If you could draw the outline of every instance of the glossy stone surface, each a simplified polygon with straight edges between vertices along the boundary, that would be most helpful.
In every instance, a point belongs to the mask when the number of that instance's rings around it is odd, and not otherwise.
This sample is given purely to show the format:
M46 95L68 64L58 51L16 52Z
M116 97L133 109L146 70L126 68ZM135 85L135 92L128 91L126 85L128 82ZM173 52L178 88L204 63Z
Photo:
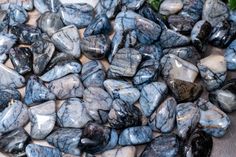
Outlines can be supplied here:
M169 157L173 157L177 156L179 150L180 144L180 143L176 135L174 134L164 134L154 138L154 139L145 149L143 153L142 152L141 157L151 157L158 156Z
M12 47L15 43L17 39L17 37L13 34L2 32L0 32L0 40L1 38L0 43L0 54L3 54L8 52Z
M111 0L99 0L95 8L96 15L97 14L106 14L108 18L114 18L119 10L120 8L121 0L115 0L117 1Z
M5 76L4 77L0 77L0 85L16 88L20 88L20 87L24 86L25 82L25 81L24 77L19 74L15 71L0 63L0 72L1 76Z
M125 146L126 145L135 145L147 143L151 141L152 139L152 131L150 127L146 126L138 126L136 127L132 127L124 129L120 134L119 139L119 145Z
M117 99L117 98L122 100L127 103L132 104L133 104L139 99L140 95L140 93L138 89L136 88L130 83L126 81L118 80L108 79L104 81L104 86L108 93L110 94L113 99Z
M214 90L218 88L222 85L226 78L227 69L226 64L226 62L223 56L219 55L211 55L207 57L200 60L200 61L198 64L198 68L203 81L206 84L207 90L212 91L210 90Z
M125 42L124 40L124 47L126 48L133 47L138 43L138 39L137 34L138 34L134 29L133 31L127 32L124 38Z
M10 58L15 70L20 74L23 74L21 75L31 72L32 68L32 53L30 49L26 47L17 47L15 48L10 50L9 54L9 58Z
M109 157L107 156L112 157L124 157L124 154L129 157L136 157L136 148L133 146L125 146L127 147L123 147L119 148L106 151L100 155L102 156L100 157Z
M194 21L191 18L180 15L172 15L168 17L168 23L171 29L182 34L186 34L186 35L190 34L191 31L194 25Z
M137 10L138 9L144 4L145 0L121 0L121 3L124 8L133 10Z
M20 127L22 127L27 124L28 120L29 120L28 111L26 105L25 105L21 102L17 100L14 100L9 103L8 107L3 110L0 115L0 133L5 133L11 131Z
M82 131L81 129L69 128L59 128L55 130L46 138L46 139L48 143L54 146L60 150L62 152L78 156L81 154L80 149L78 148L80 141L82 133Z
M43 139L53 130L56 120L56 114L55 109L56 111L56 106L55 101L52 101L52 100L29 108L29 116L31 124L30 136L34 139Z
M167 85L165 83L161 82L153 82L149 84L148 84L143 87L141 91L141 95L139 101L141 109L143 113L146 117L149 117L160 104L165 98L167 96L168 90Z
M59 79L52 81L51 82L47 84L47 88L55 94L58 99L64 99L76 97L82 97L82 96L84 89L82 82L80 80L79 75L75 74L72 74L68 75Z
M167 15L166 16L178 13L182 8L183 6L183 2L180 0L164 0L161 4L159 9L159 13L163 15Z
M52 41L55 45L55 47L63 52L67 53L77 58L79 58L81 53L80 48L80 36L78 30L74 25L70 25L62 28L52 35Z
M96 122L101 123L106 123L108 118L108 114L111 108L112 102L113 101L111 97L104 89L97 87L89 87L83 91L83 98L84 104L87 110L90 115Z
M198 70L196 66L180 58L175 55L171 54L167 54L161 59L162 73L164 79L177 79L190 82L194 82L198 74Z
M176 108L177 104L177 103L173 97L170 97L165 100L152 115L149 120L149 125L152 129L154 131L158 131L162 133L166 133L170 132L174 129L175 125Z
M66 100L65 100L58 110L57 113L57 123L58 123L60 127L81 128L83 128L89 121L93 121L92 120L87 110L83 101L77 98L71 98Z
M227 48L225 51L225 52L224 56L227 63L227 69L230 70L236 70L236 40L234 40Z
M60 151L56 148L55 148L44 146L39 145L35 144L31 144L27 145L26 149L26 153L27 157L40 157L44 156L57 157L62 157L62 155Z
M162 56L163 56L163 52L162 49L159 44L156 43L154 44L149 45L143 44L138 45L134 48L139 49L137 50L141 53L143 61L144 60L148 60L153 59L159 61L160 61Z
M58 0L48 0L50 1L44 0L34 0L34 6L40 13L44 13L48 11L55 12L57 12L60 6L61 6L61 2Z
M84 37L81 41L81 50L86 57L90 59L101 59L105 57L105 53L106 55L110 50L110 42L109 38L102 34L100 35L95 35Z
M26 86L25 91L24 101L26 105L33 106L38 104L36 103L41 103L49 100L53 100L55 99L55 95L45 86L44 85L42 81L40 80L35 76L31 76L28 81Z
M205 99L200 98L196 103L200 110L200 118L199 123L202 128L202 130L214 137L221 137L225 135L227 130L229 127L231 122L230 121L229 117L222 111L214 105L208 101L204 100Z
M93 7L91 5L84 3L78 3L74 4L64 4L59 10L61 17L65 25L69 25L73 24L74 25L78 28L83 28L89 25L93 18L94 14Z
M120 129L129 127L133 126L137 126L141 124L141 116L142 114L139 109L135 106L131 104L128 104L123 101L120 99L115 99L112 104L112 106L108 115L108 121L111 127L116 129Z
M0 10L0 32L7 32L8 30L9 21L9 17L7 11L5 10Z
M11 4L11 6L10 4L8 9L9 19L10 17L9 25L13 26L24 23L28 20L28 14L24 8L20 6L15 4Z
M55 66L62 63L67 63L69 60L69 62L72 61L76 61L80 63L76 58L71 55L67 53L60 52L56 52L55 54L50 61L47 66L46 71L50 70L51 69Z
M93 86L96 87L103 87L103 83L105 79L106 75L105 70L103 66L100 61L94 60L92 61L90 61L84 64L83 64L81 72L81 79L82 81L84 86L87 87Z
M177 132L178 136L184 139L192 132L193 132L198 123L200 119L200 112L198 108L194 103L188 102L186 103L182 103L177 105L176 110L176 114L177 128Z
M6 7L5 6L7 7L12 4L15 4L20 6L24 8L25 10L30 11L33 9L33 1L31 0L8 0L8 3L4 3L3 2L2 7Z
M4 53L5 54L0 54L0 63L3 63L4 64L8 58L8 56Z

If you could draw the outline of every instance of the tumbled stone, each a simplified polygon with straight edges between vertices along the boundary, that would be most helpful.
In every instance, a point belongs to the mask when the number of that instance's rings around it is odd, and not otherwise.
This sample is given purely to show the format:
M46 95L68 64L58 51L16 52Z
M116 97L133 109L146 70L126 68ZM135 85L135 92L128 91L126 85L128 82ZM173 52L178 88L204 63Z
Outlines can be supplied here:
M52 81L46 85L50 91L55 94L58 99L64 99L76 97L82 97L82 96L84 89L82 82L81 82L78 74L72 74L65 76L59 79Z
M41 13L44 13L48 11L55 12L57 12L59 8L61 5L60 1L58 0L48 0L50 1L44 0L34 0L34 4L35 8Z
M58 110L57 113L57 121L60 127L81 128L83 128L89 121L93 121L92 120L87 110L83 101L77 98L71 98L66 100L65 100Z
M112 102L113 101L111 97L104 89L97 87L88 87L88 88L84 90L83 95L84 104L88 112L93 119L99 123L106 123L108 118L108 114L111 108Z
M5 10L0 10L0 32L7 32L8 30L9 21L9 17L7 11Z
M182 16L183 15L172 15L168 17L168 21L169 27L173 30L182 34L186 34L186 35L190 34L191 31L194 25L194 21L191 18Z
M227 63L227 69L230 70L236 70L236 40L232 41L230 45L229 45L225 51L225 52L224 56Z
M199 121L200 117L200 112L198 108L194 103L188 102L186 103L182 103L177 105L176 110L176 114L177 128L177 132L178 136L184 139L192 132L194 131Z
M121 0L115 0L117 1L111 0L99 0L95 8L96 15L97 14L106 14L108 18L114 18L118 12L120 8Z
M149 117L160 104L165 98L167 96L168 90L167 85L165 83L161 82L153 82L149 84L148 84L143 87L141 91L141 95L139 100L140 106L142 111L146 117Z
M5 7L9 7L9 5L14 4L15 4L24 8L25 10L30 11L33 9L33 0L7 0L6 3L1 4L3 8Z
M125 146L127 147L123 147L119 148L106 151L101 154L101 157L109 157L107 156L112 157L124 157L124 155L128 156L129 157L136 157L136 148L133 146Z
M198 74L198 68L194 65L180 58L175 55L171 54L167 54L161 59L162 73L164 79L177 79L189 82L194 82Z
M173 97L169 97L171 98L167 98L158 108L152 115L149 120L149 125L152 129L154 131L158 131L162 133L166 133L170 132L174 129L175 125L176 108L177 104L177 103Z
M9 19L10 17L9 25L14 26L16 25L25 23L28 19L28 14L24 8L18 5L14 4L10 4L9 8L8 9Z
M149 45L143 44L138 45L134 48L139 49L137 50L141 53L143 61L144 60L148 60L152 59L155 60L160 61L162 56L163 56L163 52L162 49L159 44L156 43L154 44Z
M114 99L120 99L127 103L132 104L133 104L139 99L140 95L140 93L138 89L136 88L130 83L126 81L118 80L108 79L104 81L104 86L107 91L111 96Z
M21 102L18 100L14 100L9 103L8 107L3 110L0 115L0 133L5 133L26 125L29 119L28 112L26 105Z
M119 140L119 145L125 146L126 145L133 145L144 144L150 142L152 139L152 131L150 127L148 126L137 126L135 127L130 127L125 129L120 133Z
M0 32L0 40L1 38L0 47L0 54L3 54L8 52L12 47L15 43L17 39L17 37L13 34L2 32Z
M133 47L138 43L138 39L137 34L138 34L134 29L133 31L127 32L125 38L124 47L126 48Z
M167 15L166 16L178 13L182 8L183 6L183 2L180 0L164 0L161 4L159 9L159 13L163 15Z
M231 122L230 121L229 117L222 111L214 105L208 101L205 100L201 98L200 99L196 101L196 103L200 110L200 118L199 123L202 128L202 130L214 137L221 137L225 135L227 130L229 127Z
M56 148L49 147L47 146L43 146L35 144L31 144L27 145L26 149L26 153L27 157L40 157L44 156L57 157L62 157L62 155L60 151Z
M133 10L137 10L144 4L145 0L121 0L121 3L124 8Z
M8 56L4 53L5 54L0 54L0 63L3 63L4 64L8 58Z

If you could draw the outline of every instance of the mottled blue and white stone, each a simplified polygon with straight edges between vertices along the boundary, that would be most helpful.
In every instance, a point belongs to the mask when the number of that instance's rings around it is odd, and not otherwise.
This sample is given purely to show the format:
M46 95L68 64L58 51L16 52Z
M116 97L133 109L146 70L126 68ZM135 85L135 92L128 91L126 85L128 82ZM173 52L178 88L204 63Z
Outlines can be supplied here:
M12 47L15 43L17 39L17 37L13 34L2 32L0 32L0 54L3 54L8 52Z
M25 23L28 19L28 14L24 8L16 4L12 4L11 5L10 4L8 9L9 19L10 17L9 25L14 26L16 25Z
M114 18L119 11L121 3L121 0L99 0L95 8L95 11L97 15L100 14L106 14L108 18Z
M172 97L168 98L158 107L158 108L151 116L149 120L149 125L152 129L154 131L158 131L162 133L166 133L170 132L174 129L175 125L176 108L177 104L176 100Z
M236 40L232 41L230 45L229 45L225 51L225 52L224 56L227 63L227 69L230 70L236 70Z
M142 57L143 60L147 60L152 59L158 61L160 61L163 56L163 52L161 46L159 44L155 43L156 44L147 45L145 44L137 45L136 48L141 53Z
M55 12L57 12L59 8L61 5L61 4L60 0L34 0L34 6L40 13L44 13L48 11Z
M57 123L58 123L60 127L81 128L82 128L90 121L92 121L92 119L89 114L86 108L84 103L81 99L77 98L72 98L65 100L57 112Z
M28 109L27 109L26 105L21 102L17 100L14 100L10 102L7 108L4 109L0 114L0 133L5 133L13 130L17 128L22 127L26 125L29 119L28 113Z
M119 139L119 145L125 146L126 145L135 145L144 144L150 142L152 139L152 129L148 126L138 126L136 127L132 127L124 129L120 134Z
M8 1L4 1L7 3L2 3L1 6L2 9L5 9L9 7L9 5L14 4L15 4L24 8L25 10L30 11L33 9L33 0L6 0Z
M62 19L65 25L69 25L73 24L74 25L78 28L83 28L89 25L93 19L94 14L94 10L92 6L86 3L76 3L74 4L66 4L62 5L62 6L59 10L60 16L61 14L61 19Z
M44 139L53 129L55 125L56 119L56 106L55 101L51 100L36 106L30 107L29 110L29 116L31 124L30 136L34 139L41 140L39 139Z
M78 30L74 25L70 25L62 28L55 33L53 34L51 39L53 43L54 43L56 48L57 48L63 52L70 54L75 57L78 58L79 58L81 53L80 46L80 36Z
M199 108L195 104L191 102L186 102L188 103L182 103L177 105L176 110L176 115L177 129L177 133L179 136L180 137L184 139L194 130L198 123L200 119L200 113Z
M9 20L9 16L7 10L0 10L0 32L8 32Z
M134 104L139 98L140 97L140 93L138 89L136 88L130 83L126 81L118 80L108 79L104 81L104 85L105 89L106 89L113 99L120 99L130 104Z
M136 10L137 10L144 4L145 0L121 0L122 2L122 6L127 9Z
M78 156L81 155L81 152L79 148L81 136L82 135L82 131L81 129L69 128L59 128L55 130L46 138L46 139L48 143L54 146L60 150L62 152Z
M4 53L5 54L0 54L0 63L3 63L4 64L8 58L8 56Z
M84 104L88 112L93 119L99 123L106 123L108 118L108 114L110 110L112 105L112 101L113 101L111 97L104 89L97 87L89 87L83 91L83 98Z
M0 77L0 85L6 86L8 87L19 88L23 86L24 86L25 82L25 81L24 77L19 74L15 71L0 63L0 75L5 77Z
M225 135L231 123L229 117L222 111L214 105L208 101L201 98L196 102L196 103L200 110L200 119L199 123L204 131L209 134L215 137L221 137Z
M148 84L143 87L141 91L141 95L139 101L141 109L143 113L146 117L149 117L154 111L161 103L166 97L168 92L168 88L166 84L163 82L153 82L149 84Z
M54 93L58 99L64 99L76 97L82 97L84 89L84 87L80 79L78 74L71 74L69 75L68 75L59 79L52 81L51 82L47 84L47 86L52 93Z
M105 79L106 76L105 69L101 62L97 60L93 60L88 62L84 64L83 63L81 74L81 79L82 81L84 86L87 87L93 86L96 87L103 87L103 83Z
M26 86L25 91L24 101L26 105L33 106L38 104L36 103L41 103L50 100L54 100L56 98L54 94L45 86L44 86L43 82L36 77L37 76L31 76L28 81Z
M137 32L134 30L126 32L125 41L124 46L125 48L134 47L138 42Z
M207 90L211 91L219 88L224 82L226 78L227 72L227 67L226 62L224 58L224 56L218 55L211 55L207 57L202 59L201 59L197 66L198 66L199 71L203 81L206 84Z
M60 151L56 148L49 147L47 146L43 146L35 144L30 144L28 145L27 145L26 149L26 153L27 157L62 157L62 155Z

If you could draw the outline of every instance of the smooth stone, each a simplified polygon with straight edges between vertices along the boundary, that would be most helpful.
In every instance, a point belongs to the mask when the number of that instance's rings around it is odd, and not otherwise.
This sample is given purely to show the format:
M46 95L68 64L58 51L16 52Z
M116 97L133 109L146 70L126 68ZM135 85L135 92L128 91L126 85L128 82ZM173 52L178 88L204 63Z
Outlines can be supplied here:
M115 0L117 1L111 0L99 0L95 8L95 11L97 15L100 14L106 14L109 19L114 18L119 11L120 10L121 0Z
M180 0L164 0L161 4L159 8L159 13L163 15L167 16L178 13L183 7L183 2Z
M31 76L28 81L26 86L25 91L24 101L26 105L31 106L37 105L38 103L42 103L49 100L54 100L56 98L54 94L44 85L42 81L37 78L36 76Z
M142 55L142 59L145 60L153 60L151 59L158 61L160 61L163 55L163 53L162 49L160 45L156 43L149 45L144 44L140 44L135 47L141 54Z
M7 107L8 103L12 100L19 100L21 99L21 95L19 91L17 89L5 86L0 86L0 112Z
M171 48L184 46L188 46L190 43L190 38L189 38L186 36L180 34L174 31L169 29L164 29L166 30L163 30L161 35L160 38L160 44L163 49L166 48Z
M236 70L236 40L232 41L230 45L229 45L225 51L225 52L224 56L227 63L227 69L230 70Z
M190 102L194 101L199 98L203 91L203 88L201 84L197 83L193 83L181 80L175 79L171 80L168 80L167 83L168 86L173 95L178 102Z
M177 129L177 133L180 138L185 139L190 133L194 131L200 119L200 112L198 108L195 104L191 102L186 102L188 103L182 103L177 105L176 110L176 115Z
M0 40L1 38L0 43L0 54L3 54L8 52L13 46L16 42L17 38L14 34L7 33L3 32L0 32Z
M76 61L70 61L56 65L51 69L45 73L41 76L39 77L42 81L47 82L49 82L63 77L64 76L68 75L69 74L78 74L81 70L82 67L80 63Z
M88 88L84 90L83 95L84 106L85 106L89 114L93 119L94 120L99 123L106 123L108 119L108 114L110 110L112 105L112 101L113 101L111 97L104 89L97 87L88 87Z
M13 154L17 156L20 156L25 154L25 149L27 145L28 145L30 141L30 137L26 131L22 128L21 127L6 133L0 136L0 148L1 152L9 153Z
M145 3L145 0L121 0L121 2L122 6L126 9L137 10Z
M61 19L62 19L65 25L72 25L72 24L76 26L76 27L80 29L81 28L87 27L91 22L93 20L94 12L93 7L90 5L86 3L76 3L74 4L66 4L62 5L62 6L59 10L60 16L61 14Z
M198 68L194 65L189 62L186 61L172 54L167 54L161 59L162 73L163 77L165 80L170 79L177 79L189 82L194 82L198 74Z
M137 126L135 127L130 127L125 129L120 133L119 140L119 145L123 146L130 145L135 145L144 144L150 142L152 139L152 131L150 127L148 126Z
M126 81L118 80L108 79L104 81L104 86L107 91L111 96L114 99L120 99L129 104L133 104L139 99L140 95L140 93L138 89L136 88L130 83Z
M236 11L234 10L230 10L230 14L229 19L231 21L236 22Z
M37 21L37 25L42 31L46 33L50 36L52 35L64 26L64 25L59 15L55 13L50 12L46 12L44 13L43 13Z
M82 65L81 75L81 79L85 87L92 87L90 86L99 87L103 87L103 83L105 79L106 76L105 69L101 62L97 60L92 60Z
M197 66L198 66L199 71L203 81L204 82L206 86L208 91L211 91L219 88L224 82L226 78L227 71L227 67L226 62L224 58L224 56L218 55L211 55L207 57L202 59L201 59Z
M52 57L55 51L55 47L53 43L47 40L40 40L40 41L33 43L31 47L31 50L33 54L33 70L36 75L38 75L42 74Z
M91 35L95 35L102 34L108 35L110 34L112 30L112 26L109 20L109 19L106 14L100 14L96 16L87 27L84 32L84 36L86 37Z
M225 135L231 123L229 117L222 111L213 104L210 102L201 98L195 102L198 107L199 107L200 113L200 118L199 123L202 128L202 130L206 132L208 134L215 137L221 137Z
M28 19L28 17L29 19L28 14L24 8L18 5L14 4L10 4L8 10L9 17L10 19L9 24L10 26L14 26L16 25L25 23Z
M77 156L81 155L80 149L78 148L80 144L80 140L82 135L82 131L81 129L69 128L59 128L55 130L54 130L46 139L48 143L54 146L60 150L62 152Z
M206 2L204 4L202 15L202 19L207 21L210 22L213 27L218 23L227 19L228 19L229 15L229 9L225 3L223 1L219 0L206 0Z
M142 57L140 53L136 50L132 48L122 48L116 53L113 59L109 68L109 71L117 76L126 77L132 77L135 75L138 66L141 61Z
M106 151L101 154L101 157L124 157L124 155L128 157L136 157L136 148L133 146L125 146L127 147L123 147L119 148Z
M180 141L179 141L177 136L174 134L163 134L153 139L153 141L148 145L147 146L141 155L141 157L152 157L156 156L165 157L176 157L178 154L180 145Z
M57 113L57 123L58 123L60 127L79 128L83 128L89 121L93 121L92 120L89 114L83 101L77 98L71 98L66 100L65 100L58 110Z
M164 49L163 52L165 54L171 54L175 55L180 58L191 63L195 65L197 65L197 64L199 61L201 57L197 49L193 46L184 46L186 47L170 48Z
M5 133L24 126L28 123L29 118L28 114L28 110L25 104L24 104L18 100L11 100L13 101L9 102L8 107L3 110L0 114L0 133Z
M67 26L60 29L55 33L53 34L51 38L53 43L55 44L55 47L63 52L67 53L77 58L79 58L81 54L80 45L81 45L80 40L80 36L78 30L74 25L69 25L71 26Z
M158 108L151 116L149 120L149 125L152 129L153 131L157 131L162 133L166 133L170 132L174 129L175 125L176 108L177 104L176 100L172 97L169 97L163 102L161 104Z
M5 54L0 54L0 63L4 64L8 58L8 56L4 53Z
M137 126L141 124L141 116L142 114L139 109L135 106L131 104L128 104L123 101L120 99L116 99L112 102L112 106L111 108L108 115L108 121L111 127L116 129L120 129L135 126Z
M18 73L23 75L24 74L31 72L32 68L32 53L30 49L31 48L25 47L15 47L15 48L10 50L9 53L9 57L12 63L14 68Z
M138 33L134 30L127 32L126 35L124 39L125 39L124 43L124 47L126 48L133 47L138 43L138 41L137 37L138 39L137 35Z
M33 7L33 0L7 0L7 3L3 3L2 6L3 7L9 7L9 5L14 4L22 7L26 10L28 11L32 11Z
M141 109L143 113L146 117L149 117L160 104L165 98L167 96L168 90L167 85L165 83L161 82L153 82L149 84L148 84L143 87L141 91L141 95L139 101Z
M95 35L84 37L82 39L80 44L81 50L86 57L90 59L100 59L104 58L106 54L110 51L110 42L109 38L102 34L100 35Z
M57 12L59 9L61 5L61 4L60 0L34 0L34 6L39 12L43 14L44 13L48 11L55 12Z
M56 157L62 157L62 155L60 151L56 148L49 147L47 146L43 146L35 144L31 144L27 145L26 149L26 153L27 157L40 157L44 156L47 157L45 156Z
M0 72L1 76L5 76L4 77L0 77L0 85L6 86L8 87L19 88L25 85L25 81L24 77L19 74L15 71L10 68L9 68L3 64L0 63Z
M9 16L6 10L0 10L0 32L7 32L8 30L9 20Z
M75 74L70 74L68 75L63 77L59 79L52 81L46 85L48 89L54 93L58 99L64 99L76 97L82 97L84 89L82 82L80 80L79 75Z

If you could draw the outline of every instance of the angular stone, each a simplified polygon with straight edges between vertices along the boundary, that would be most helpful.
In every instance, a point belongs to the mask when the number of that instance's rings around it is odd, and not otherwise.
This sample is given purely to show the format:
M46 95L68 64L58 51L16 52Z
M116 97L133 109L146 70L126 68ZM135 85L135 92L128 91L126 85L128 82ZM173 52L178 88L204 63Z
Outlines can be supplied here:
M44 0L34 0L34 5L37 10L41 13L44 13L48 11L55 12L57 12L59 9L61 5L60 1L58 0L48 0L50 1Z
M227 69L230 70L236 70L236 40L232 41L230 45L229 45L225 51L225 52L224 56L227 63Z
M88 112L93 119L99 123L106 123L108 118L108 114L111 108L112 102L113 101L111 97L104 89L97 87L89 87L83 91L83 98L84 104Z
M132 127L124 129L120 134L119 139L119 145L125 146L126 145L135 145L144 144L150 142L152 139L152 131L150 127L146 126L135 126L137 127Z
M9 21L9 17L7 11L5 10L0 10L0 32L7 32L8 30Z
M160 61L162 56L163 56L163 52L162 49L159 44L156 43L154 44L149 45L143 44L138 45L134 48L139 49L137 50L141 53L143 61L144 60L148 60L152 59L158 61Z
M136 157L136 148L133 146L125 146L127 147L123 147L119 148L106 151L101 154L101 157L124 157L125 154L127 157Z
M137 44L138 40L137 37L138 39L137 34L137 32L133 30L133 31L128 32L126 33L124 47L126 48L133 47Z
M200 99L196 101L196 103L200 110L200 119L199 123L202 128L202 130L214 137L221 137L225 135L231 123L229 117L222 111L214 105L208 101L205 100L201 98Z
M82 96L84 89L82 82L80 80L79 75L75 74L71 74L66 76L65 76L59 79L52 81L46 85L50 91L55 94L58 99L64 99L76 97L82 97Z
M18 5L24 8L25 10L30 11L33 9L33 1L31 0L7 0L7 3L3 3L2 6L3 7L9 7L9 5L14 4Z
M13 34L2 32L0 32L0 40L1 38L0 42L1 40L0 45L0 54L3 54L8 52L12 47L15 43L17 39L17 37Z
M9 103L8 107L3 110L0 115L0 133L5 133L26 125L29 119L28 112L26 105L25 105L21 102L17 100L14 100Z
M159 9L159 13L163 15L167 16L178 13L182 8L183 6L183 2L180 0L164 0L161 4Z
M169 27L173 30L182 34L186 34L186 35L190 34L191 31L194 25L194 21L191 18L182 16L183 15L172 15L168 17L168 21Z
M95 8L96 15L97 14L106 14L108 18L114 18L118 12L120 8L121 2L121 0L115 0L117 1L109 0L99 0Z
M71 98L66 100L65 100L57 112L57 123L58 123L60 127L81 128L83 128L89 121L93 121L92 120L87 110L83 101L77 98Z
M48 143L54 146L60 150L62 152L78 156L81 155L80 149L78 148L79 146L82 133L82 131L81 129L69 128L59 128L55 130L54 130L46 139Z
M14 4L10 4L8 9L9 19L10 17L9 25L14 26L16 25L25 23L28 19L28 14L24 8L18 5Z
M26 153L27 157L40 157L44 156L57 157L62 157L62 155L60 151L56 148L55 148L44 146L39 145L35 144L31 144L27 145L26 149Z
M145 0L121 0L122 3L121 3L124 8L133 10L137 10L144 4Z
M163 77L165 80L170 79L177 79L189 82L194 82L198 74L198 68L194 65L172 54L167 54L161 59L162 73Z
M132 104L133 104L139 99L140 95L140 93L138 89L133 87L134 86L130 83L126 81L118 80L108 79L104 81L104 85L105 89L106 89L113 99L120 99L127 103Z

